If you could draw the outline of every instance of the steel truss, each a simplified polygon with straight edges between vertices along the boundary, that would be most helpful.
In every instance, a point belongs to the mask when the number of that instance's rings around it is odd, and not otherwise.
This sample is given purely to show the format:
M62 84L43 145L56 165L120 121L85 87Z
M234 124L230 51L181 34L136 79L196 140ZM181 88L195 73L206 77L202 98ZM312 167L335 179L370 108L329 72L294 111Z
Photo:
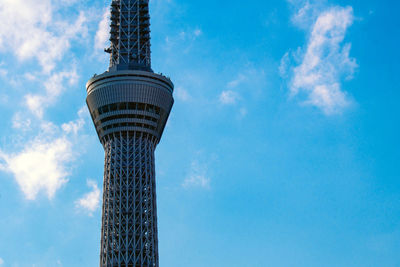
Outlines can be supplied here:
M158 251L155 172L154 153L158 141L155 137L139 132L117 132L102 140L105 152L103 208L100 265L104 267L158 267Z
M157 227L156 192L154 157L154 152L163 132L174 101L172 95L174 86L169 78L154 73L151 68L150 31L149 0L112 0L111 6L110 45L105 51L110 53L110 63L109 70L102 74L93 76L87 84L87 91L88 95L86 101L100 140L104 148L105 154L102 218L100 262L100 267L159 267Z
M110 68L111 68L120 64L125 66L138 68L136 67L140 66L151 69L150 31L150 18L149 13L148 0L113 0L111 6L111 27L110 36L111 46L105 51L110 53Z

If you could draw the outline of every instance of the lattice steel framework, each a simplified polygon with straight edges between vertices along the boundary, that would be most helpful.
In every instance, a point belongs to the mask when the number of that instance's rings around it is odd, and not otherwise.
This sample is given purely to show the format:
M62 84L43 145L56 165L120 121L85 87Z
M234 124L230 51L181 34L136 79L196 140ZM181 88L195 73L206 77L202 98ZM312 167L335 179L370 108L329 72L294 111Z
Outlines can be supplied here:
M173 104L173 85L169 78L155 73L151 70L149 17L148 0L113 0L111 5L110 46L106 51L111 54L109 70L101 75L94 76L87 84L87 104L100 141L105 151L102 228L101 236L100 267L159 267L158 251L155 168L154 163L154 152L160 140Z
M111 25L110 37L111 45L105 51L111 54L110 59L110 69L114 68L119 69L136 69L151 70L150 30L150 18L149 13L148 0L113 0L111 6Z
M161 137L173 103L172 93L173 85L169 79L163 76L149 72L128 70L103 73L93 78L87 83L87 102L96 130L105 152L103 203L103 208L100 261L100 267L158 267L158 248L154 151Z
M105 155L103 212L101 248L101 266L158 266L156 199L156 192L154 162L154 152L157 140L155 138L139 132L124 132L113 133L104 143Z

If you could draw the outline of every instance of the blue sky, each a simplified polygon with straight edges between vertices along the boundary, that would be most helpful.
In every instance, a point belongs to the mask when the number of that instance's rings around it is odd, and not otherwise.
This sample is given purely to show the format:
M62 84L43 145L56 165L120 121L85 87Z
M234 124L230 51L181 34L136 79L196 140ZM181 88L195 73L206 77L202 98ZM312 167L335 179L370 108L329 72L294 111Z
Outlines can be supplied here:
M293 0L247 1L151 0L152 68L171 77L175 85L175 104L156 156L160 265L165 267L347 266L400 266L400 184L399 67L399 4L394 1L313 1ZM95 73L100 74L108 68L108 57L101 51L107 46L108 0L0 0L0 111L2 115L0 133L0 266L97 266L99 259L103 152L85 106L85 83Z

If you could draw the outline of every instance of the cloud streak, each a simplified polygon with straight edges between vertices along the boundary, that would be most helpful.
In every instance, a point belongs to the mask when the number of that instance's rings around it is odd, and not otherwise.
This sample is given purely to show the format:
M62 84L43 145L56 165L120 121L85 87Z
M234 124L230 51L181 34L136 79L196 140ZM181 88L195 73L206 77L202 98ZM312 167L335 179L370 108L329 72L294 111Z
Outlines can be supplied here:
M186 90L182 87L177 87L175 90L175 95L177 98L178 99L182 101L182 102L186 102L191 100L192 98L188 91Z
M191 167L189 173L189 174L184 181L182 185L185 188L196 188L210 189L210 184L211 180L207 175L207 167L203 165L201 165L198 161L194 161L191 163Z
M54 73L50 76L43 82L43 86L46 91L42 94L30 94L25 95L25 99L26 105L31 112L38 117L42 119L44 112L45 108L55 103L57 99L66 89L65 84L66 83L70 86L75 85L78 80L78 75L76 70L73 65L72 70L66 71L62 71Z
M85 24L87 20L85 14L81 13L73 22L55 19L56 12L55 7L50 0L2 0L0 3L0 16L2 19L0 23L0 49L10 49L17 57L21 61L32 59L36 59L42 68L44 73L50 73L55 67L57 62L61 60L70 47L72 40L80 36L85 36L87 32L87 28Z
M65 138L58 138L49 142L41 140L36 140L27 145L24 150L19 153L9 155L0 151L0 158L4 163L0 165L0 169L9 172L13 174L20 188L28 200L34 200L40 191L44 191L49 199L52 199L57 191L68 181L67 177L68 173L66 166L68 162L72 161L73 157L71 147L71 143Z
M237 101L239 97L238 93L235 92L231 90L224 90L226 91L222 91L219 97L219 100L221 104L228 105L235 104Z
M108 7L104 12L102 20L99 22L98 29L95 36L95 50L99 50L99 51L103 52L103 49L107 47L109 40L110 32L109 34L110 15L110 11Z
M351 79L357 66L355 59L350 57L350 52L351 44L342 44L346 34L347 30L352 24L354 20L353 11L352 7L341 7L337 6L319 13L315 21L310 27L309 38L306 47L296 55L288 53L282 58L279 71L283 77L289 77L289 88L292 96L299 95L305 96L304 104L315 106L320 109L326 114L332 114L339 113L351 103L347 94L342 88L342 78ZM301 59L299 65L293 66L290 56L296 56ZM306 6L299 11L302 14L312 7ZM296 15L296 21L299 21L303 15Z
M76 144L74 140L78 133L84 126L85 122L83 108L78 113L79 117L77 120L68 122L59 127L50 122L41 121L41 133L33 139L27 142L20 151L16 152L7 153L0 149L0 170L12 174L20 189L27 200L35 200L40 193L44 193L49 199L53 198L58 190L62 188L68 181L68 177L70 174L70 164L75 162L78 153L74 151Z
M56 104L66 88L76 85L79 78L75 63L76 57L74 53L69 53L74 42L81 42L88 33L88 19L85 12L78 13L72 10L66 10L67 7L79 1L73 0L1 0L0 5L0 49L10 55L14 55L12 61L28 62L25 75L15 75L5 62L0 63L1 69L7 69L12 81L16 81L14 85L22 93L23 109L16 111L12 119L12 126L17 132L11 136L18 138L18 148L6 149L0 148L0 171L8 172L12 175L27 200L35 200L39 195L44 194L51 200L61 188L68 182L68 178L71 173L71 164L75 161L78 154L74 149L78 142L76 136L85 123L82 112L79 113L79 118L59 126L43 119L46 109L50 106ZM33 129L37 129L37 134L32 137Z
M76 208L84 210L89 214L87 215L92 216L94 211L96 211L96 209L98 209L100 201L100 195L101 193L95 181L91 180L87 180L87 185L93 190L86 194L81 198L79 199L75 202Z

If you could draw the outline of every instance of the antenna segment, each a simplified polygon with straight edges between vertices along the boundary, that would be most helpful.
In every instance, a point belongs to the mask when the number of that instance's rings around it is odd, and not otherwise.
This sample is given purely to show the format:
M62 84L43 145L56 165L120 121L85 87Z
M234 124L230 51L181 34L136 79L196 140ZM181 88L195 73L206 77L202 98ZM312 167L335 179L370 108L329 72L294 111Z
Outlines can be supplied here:
M111 4L111 22L110 39L111 43L109 48L105 49L106 52L110 53L110 64L109 69L110 71L121 70L140 70L151 71L150 27L149 4L149 0L113 0Z

